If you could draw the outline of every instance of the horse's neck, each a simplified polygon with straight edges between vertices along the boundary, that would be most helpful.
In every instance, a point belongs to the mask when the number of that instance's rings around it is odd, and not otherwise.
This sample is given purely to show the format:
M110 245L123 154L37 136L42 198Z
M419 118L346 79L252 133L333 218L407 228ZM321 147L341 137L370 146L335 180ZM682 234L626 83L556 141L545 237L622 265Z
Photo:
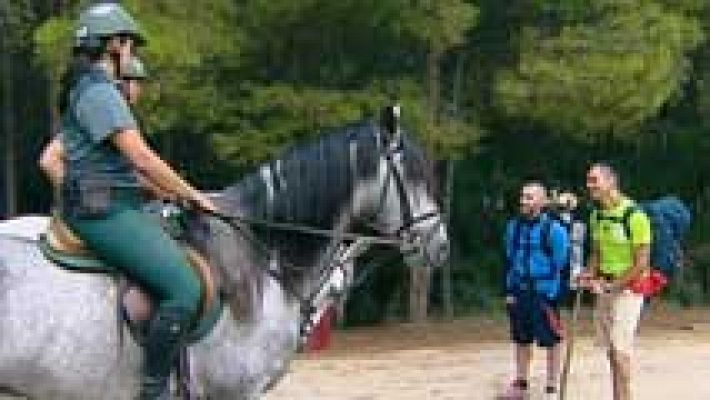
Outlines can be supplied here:
M308 148L293 152L282 159L261 165L256 172L244 178L240 183L225 190L218 204L223 212L266 221L281 222L339 232L351 230L352 223L368 212L367 206L361 206L372 201L372 185L379 182L377 161L371 149L371 139L364 135L348 136L327 138ZM329 237L247 225L245 230L256 232L255 237L260 243L251 243L266 260L263 267L268 269L270 261L276 261L279 268L295 287L309 287L319 274L318 267L332 261L329 252L336 244ZM267 255L263 250L268 249Z

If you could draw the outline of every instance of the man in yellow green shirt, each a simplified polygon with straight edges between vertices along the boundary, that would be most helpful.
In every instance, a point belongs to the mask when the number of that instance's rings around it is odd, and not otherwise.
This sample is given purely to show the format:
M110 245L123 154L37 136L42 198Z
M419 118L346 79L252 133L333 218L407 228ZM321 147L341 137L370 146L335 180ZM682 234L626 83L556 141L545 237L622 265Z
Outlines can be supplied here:
M650 222L645 213L620 191L618 175L614 168L604 163L596 163L587 171L586 184L591 198L596 202L598 207L590 216L590 226L592 241L592 247L588 265L588 272L581 277L581 284L597 295L595 314L595 324L600 338L607 349L611 369L614 400L631 400L631 359L634 341L643 303L643 295L636 293L629 289L630 284L641 277L649 271L650 249L652 235Z

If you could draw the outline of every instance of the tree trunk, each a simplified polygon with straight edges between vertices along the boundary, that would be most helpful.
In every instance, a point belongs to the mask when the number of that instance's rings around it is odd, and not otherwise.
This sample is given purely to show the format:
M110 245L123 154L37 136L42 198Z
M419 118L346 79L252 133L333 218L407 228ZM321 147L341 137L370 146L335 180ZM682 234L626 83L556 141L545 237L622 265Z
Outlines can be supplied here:
M441 278L444 314L446 319L453 319L454 312L453 307L452 281L453 249L453 243L451 237L449 237L450 242L449 253L449 258L442 268ZM451 214L453 199L453 190L455 167L455 160L447 160L442 206L446 225L450 230L451 224ZM464 63L464 56L463 52L459 52L457 59L453 82L452 95L453 112L455 118L460 118L460 104Z
M9 217L17 214L17 179L15 138L16 134L15 129L15 121L14 114L15 110L13 84L14 78L14 58L10 53L7 42L3 39L0 46L3 56L1 61L2 89L2 125L4 140L4 153L5 159L4 172L6 216Z
M421 268L410 268L410 285L409 318L411 322L420 323L426 321L428 314L428 306L431 283L431 271L429 267ZM440 92L440 62L442 53L436 45L431 45L427 57L427 70L429 118L429 125L427 130L426 141L427 145L431 145L431 137L428 131L434 128L438 122L438 116Z
M432 127L436 125L438 121L438 115L440 107L440 63L442 56L442 52L435 46L432 45L427 55L427 74L428 90L429 112L429 121Z
M66 5L66 0L54 0L53 3L52 15L58 16L62 15Z
M444 315L448 319L453 319L453 313L452 276L452 264L451 237L449 237L450 244L449 251L449 259L441 266L442 270L441 275ZM454 160L449 160L447 164L443 202L443 217L449 230L451 226L451 212L453 197Z
M426 322L428 315L428 306L431 270L428 266L423 266L419 267L409 267L410 275L409 311L409 318L410 322L419 323Z

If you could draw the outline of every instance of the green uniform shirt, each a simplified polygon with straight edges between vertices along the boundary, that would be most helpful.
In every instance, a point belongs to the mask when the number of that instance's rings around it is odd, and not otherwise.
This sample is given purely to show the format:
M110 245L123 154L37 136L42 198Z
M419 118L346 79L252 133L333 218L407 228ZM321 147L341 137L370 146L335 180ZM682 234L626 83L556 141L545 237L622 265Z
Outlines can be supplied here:
M650 245L652 236L650 222L645 213L639 210L632 213L629 218L629 225L630 237L627 237L626 229L622 221L624 214L629 207L635 207L635 203L627 198L623 198L619 205L610 210L598 210L593 213L590 221L592 238L598 247L600 255L600 272L618 277L633 266L634 259L633 248L639 245Z
M67 177L71 179L89 175L103 178L113 187L137 187L139 184L132 166L127 158L111 143L110 136L122 130L136 128L137 124L129 107L124 98L103 69L93 68L80 78L70 94L70 105L62 120L60 135L65 150Z

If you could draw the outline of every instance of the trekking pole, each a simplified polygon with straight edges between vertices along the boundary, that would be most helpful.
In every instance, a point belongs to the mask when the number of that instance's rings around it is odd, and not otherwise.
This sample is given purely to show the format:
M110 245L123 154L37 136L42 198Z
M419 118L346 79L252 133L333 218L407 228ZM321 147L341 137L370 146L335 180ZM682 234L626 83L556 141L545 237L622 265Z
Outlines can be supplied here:
M566 341L567 341L564 361L560 379L560 391L559 400L566 400L569 373L571 368L571 362L573 353L576 327L580 312L583 289L578 287L575 298Z
M567 390L575 339L576 330L580 312L584 289L579 279L583 274L585 269L584 264L584 245L587 235L587 229L585 224L578 221L572 223L571 232L572 245L570 251L570 279L569 283L571 288L576 288L576 292L567 334L565 352L560 379L560 391L559 400L566 400L567 396Z

